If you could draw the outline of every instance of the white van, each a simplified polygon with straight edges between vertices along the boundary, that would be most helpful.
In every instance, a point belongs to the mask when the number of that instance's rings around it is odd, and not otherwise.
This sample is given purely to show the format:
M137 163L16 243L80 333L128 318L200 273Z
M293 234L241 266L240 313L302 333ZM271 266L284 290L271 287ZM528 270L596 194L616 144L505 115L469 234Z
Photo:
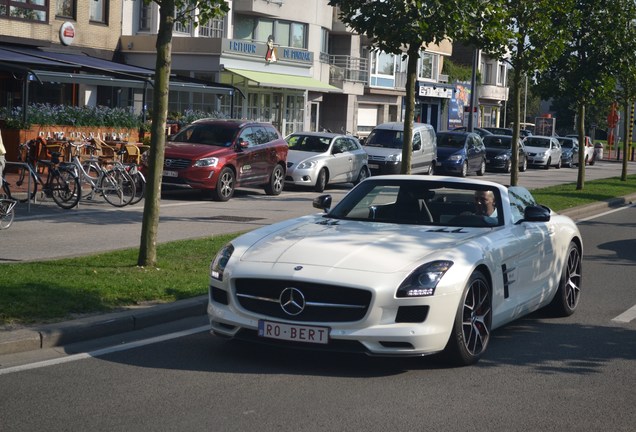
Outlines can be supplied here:
M368 166L371 171L372 175L389 174L399 174L401 170L402 151L404 140L404 123L398 122L391 122L378 125L373 129L364 143L363 147L368 154ZM431 125L422 123L413 123L413 147L411 165L411 174L433 174L435 164L437 156L436 139L436 133Z

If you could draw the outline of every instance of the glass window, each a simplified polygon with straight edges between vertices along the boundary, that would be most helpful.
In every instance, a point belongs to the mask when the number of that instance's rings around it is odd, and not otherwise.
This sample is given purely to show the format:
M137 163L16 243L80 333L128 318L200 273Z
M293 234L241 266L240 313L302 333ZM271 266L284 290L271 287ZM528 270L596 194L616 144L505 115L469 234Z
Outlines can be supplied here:
M0 0L0 15L18 19L42 22L47 22L48 20L49 0Z
M203 37L218 38L222 38L224 35L224 20L221 18L215 18L210 20L206 24L198 26L199 32L199 36Z
M190 16L184 23L178 22L180 21L175 21L174 28L175 33L181 33L191 35L192 29L192 12L186 13L187 6L183 6L180 10L176 10L175 13L177 17L182 16L189 14Z
M278 45L283 46L290 46L290 34L291 24L288 22L277 22L275 29L275 40Z
M103 23L107 23L108 17L108 0L93 0L89 2L89 20L95 22Z
M306 48L306 44L305 25L300 23L291 23L291 42L290 46L296 48Z
M377 55L376 69L372 72L376 74L387 75L394 76L394 55L389 53L379 52Z
M147 4L140 2L139 19L139 30L146 31L150 30L151 24L151 5Z
M433 79L433 56L428 53L421 53L420 58L420 65L418 77L425 79Z
M76 0L57 0L56 16L70 18L75 19Z
M234 23L234 38L239 39L252 40L254 28L255 26L254 19L249 17L243 16L236 16Z
M269 20L259 20L256 28L254 40L257 41L266 42L269 36L274 34L273 31L274 25L273 21Z

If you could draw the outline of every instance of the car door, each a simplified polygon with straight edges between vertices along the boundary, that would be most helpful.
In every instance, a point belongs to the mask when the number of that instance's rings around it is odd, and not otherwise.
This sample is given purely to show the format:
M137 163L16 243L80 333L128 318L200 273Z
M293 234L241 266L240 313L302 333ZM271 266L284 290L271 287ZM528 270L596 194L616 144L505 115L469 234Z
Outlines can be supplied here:
M332 144L331 149L331 155L327 160L327 166L329 170L331 182L345 182L349 180L352 171L354 167L354 154L352 153L346 137L337 137Z
M252 126L247 126L241 130L238 139L239 148L237 152L235 165L236 169L236 176L237 182L244 185L258 183L262 175L262 161L259 160L259 152L258 131L256 127Z
M482 154L482 150L483 144L479 145L482 142L476 134L471 134L467 137L466 144L466 156L468 163L469 171L474 171L478 170L481 164L483 158Z

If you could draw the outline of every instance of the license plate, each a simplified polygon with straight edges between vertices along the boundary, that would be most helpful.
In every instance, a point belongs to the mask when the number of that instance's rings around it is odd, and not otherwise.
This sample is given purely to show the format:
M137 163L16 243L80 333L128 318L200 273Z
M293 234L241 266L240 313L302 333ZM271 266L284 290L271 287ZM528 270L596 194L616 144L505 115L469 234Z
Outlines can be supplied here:
M175 171L164 170L163 172L163 176L170 177L178 177L178 173Z
M259 320L258 332L258 336L268 338L282 340L321 344L327 344L329 337L329 328L324 327L297 325L292 325L281 323Z
M379 169L379 165L377 164L368 164L369 169Z

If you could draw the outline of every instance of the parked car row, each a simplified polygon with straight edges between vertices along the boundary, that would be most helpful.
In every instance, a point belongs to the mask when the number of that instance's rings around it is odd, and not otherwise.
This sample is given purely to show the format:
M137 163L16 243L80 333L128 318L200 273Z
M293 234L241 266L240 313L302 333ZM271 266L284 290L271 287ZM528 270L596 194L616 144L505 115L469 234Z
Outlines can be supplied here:
M404 138L404 124L400 122L387 123L376 126L362 145L358 139L350 135L327 132L295 132L284 138L271 123L224 119L201 119L190 124L169 139L165 149L162 183L166 188L185 188L202 190L217 201L229 201L237 187L262 187L268 195L279 195L285 186L305 186L321 193L329 184L346 183L357 184L372 175L401 173ZM469 132L462 128L436 133L430 124L414 123L412 134L411 174L450 174L464 177L472 173L483 176L487 170L511 171L513 162L511 134L501 128L494 130L497 135L485 129ZM524 172L529 165L548 167L574 166L578 163L578 141L572 137L552 137L531 135L519 141L517 158L519 170ZM589 163L593 163L593 153L590 153ZM587 145L585 161L589 161Z

